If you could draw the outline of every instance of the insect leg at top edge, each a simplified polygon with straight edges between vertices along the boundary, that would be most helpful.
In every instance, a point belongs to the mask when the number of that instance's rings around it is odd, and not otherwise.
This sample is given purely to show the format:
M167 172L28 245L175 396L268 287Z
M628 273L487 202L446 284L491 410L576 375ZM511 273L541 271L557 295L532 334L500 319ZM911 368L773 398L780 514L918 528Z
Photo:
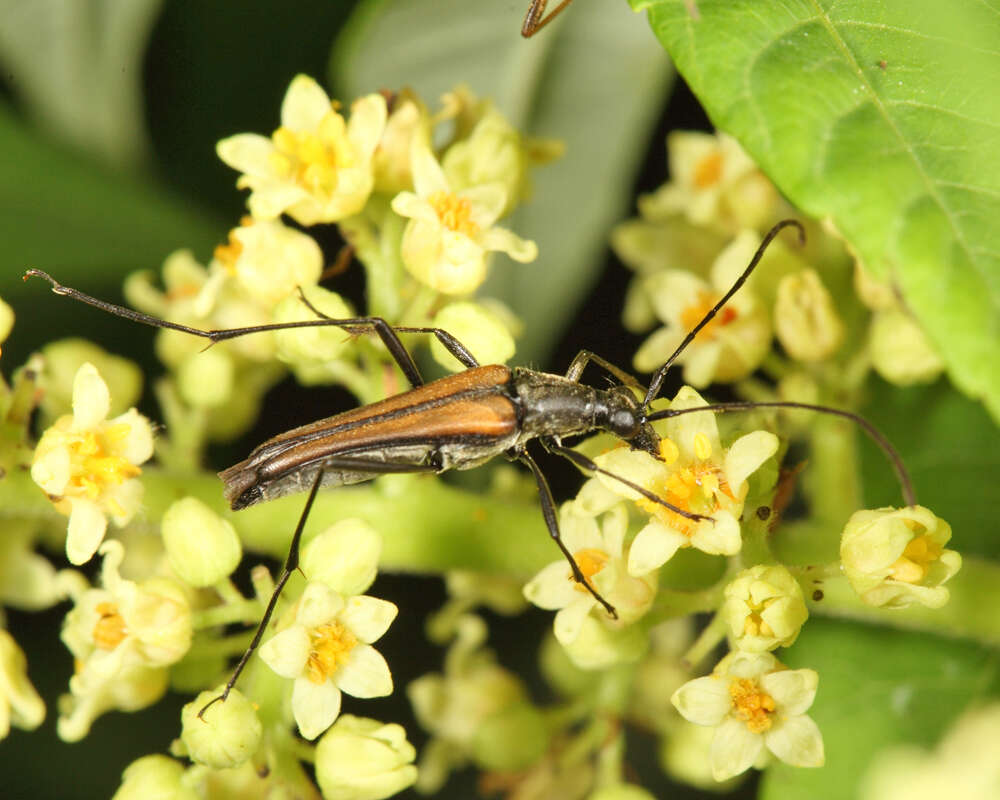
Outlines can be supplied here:
M522 24L521 33L523 37L528 38L534 35L547 25L570 5L573 0L563 0L545 16L548 0L531 0Z

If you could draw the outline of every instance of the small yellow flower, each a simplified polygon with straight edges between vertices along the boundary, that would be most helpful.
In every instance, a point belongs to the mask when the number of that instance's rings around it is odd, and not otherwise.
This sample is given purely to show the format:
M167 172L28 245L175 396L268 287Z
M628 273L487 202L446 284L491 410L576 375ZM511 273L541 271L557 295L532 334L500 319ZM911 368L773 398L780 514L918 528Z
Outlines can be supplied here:
M789 670L768 653L756 654L733 652L720 661L711 675L690 681L675 692L671 702L689 722L716 728L710 754L713 776L719 782L746 771L768 751L782 761L794 766L819 768L825 761L822 737L814 721L805 714L814 701L818 683L818 674L810 669Z
M732 233L744 228L760 228L773 218L780 199L776 189L744 151L736 140L724 133L711 134L680 131L668 135L667 146L671 181L652 194L640 197L639 208L642 216L651 220L660 220L680 213L694 224Z
M126 525L140 508L142 496L141 471L139 466L151 457L153 449L153 433L151 423L133 408L114 419L106 419L110 405L110 396L107 386L93 365L86 363L76 373L73 391L73 414L61 417L43 435L36 449L31 469L32 479L48 494L58 511L70 517L65 551L72 564L82 564L89 560L105 536L108 515L120 527Z
M342 691L359 698L381 697L391 693L393 686L388 664L370 644L383 635L397 614L397 607L392 603L368 596L345 597L319 581L309 583L296 605L294 622L263 645L260 652L261 658L280 676L293 679L292 710L302 736L313 740L332 724L340 712Z
M403 235L402 257L407 269L420 281L440 292L448 294L465 294L473 291L486 279L487 255L490 251L502 251L518 262L531 262L538 256L535 242L524 240L507 230L492 226L501 214L507 201L507 193L501 184L492 183L454 190L425 140L417 137L410 152L415 192L402 192L393 199L392 208L399 215L410 218Z
M243 173L237 183L237 187L252 189L248 204L252 215L259 219L273 219L286 212L302 225L335 222L357 213L363 208L372 190L374 181L372 158L386 125L387 109L384 97L376 93L359 99L352 105L350 122L345 121L323 89L310 76L298 75L292 81L282 104L281 125L269 138L255 134L240 134L218 142L217 153L224 162Z
M759 236L751 231L745 231L720 253L712 265L710 284L690 272L670 269L651 275L645 282L655 313L665 326L654 332L641 346L634 359L635 368L646 373L657 369L676 349L683 339L721 298L745 268L757 247ZM732 382L744 378L759 366L770 349L771 327L766 310L748 285L742 288L699 333L677 359L677 363L684 365L684 382L700 389L713 381Z
M842 535L840 555L844 571L855 590L867 605L901 608L917 604L939 609L949 601L949 591L943 584L956 574L962 563L960 554L943 546L951 539L951 526L920 505L899 509L888 508L857 511L849 520Z
M631 575L641 575L659 568L681 547L693 547L709 554L733 555L741 548L739 520L748 488L747 478L778 450L778 439L773 433L756 430L738 439L728 448L722 448L714 413L685 414L665 421L659 460L644 451L619 448L597 457L595 462L604 469L638 484L681 510L709 517L703 521L691 520L641 495L608 475L599 475L596 479L608 490L631 500L652 518L636 536L629 551L628 570ZM671 403L672 410L708 405L691 387L683 387Z
M101 546L104 561L101 574L101 588L90 588L76 594L74 608L67 614L61 636L74 657L76 668L69 685L71 697L62 703L58 729L60 737L68 741L78 740L86 734L95 718L109 709L134 710L145 707L156 701L166 689L168 666L180 660L189 651L192 635L191 609L185 592L177 582L167 578L151 578L141 583L122 578L118 572L125 553L120 542L110 539Z
M573 503L564 504L560 514L560 529L564 545L572 553L586 580L617 610L618 617L615 627L623 627L637 620L649 610L656 593L657 574L649 569L644 573L630 573L625 569L629 553L625 545L628 521L624 504L619 502L605 513L600 523L595 517L579 515ZM591 610L598 607L598 602L586 588L574 579L571 568L564 558L543 568L524 588L525 597L535 605L548 610L558 610L554 622L554 632L558 642L569 647L578 639ZM588 660L586 654L573 651L574 661Z

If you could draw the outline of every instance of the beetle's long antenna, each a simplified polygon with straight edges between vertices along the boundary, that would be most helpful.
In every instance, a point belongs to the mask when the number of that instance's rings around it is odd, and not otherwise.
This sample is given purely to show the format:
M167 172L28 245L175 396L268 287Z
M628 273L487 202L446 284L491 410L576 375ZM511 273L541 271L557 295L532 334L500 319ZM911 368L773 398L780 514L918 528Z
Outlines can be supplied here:
M805 244L805 229L797 220L787 219L776 223L764 237L746 269L723 296L685 337L674 352L653 376L642 404L642 409L646 410L659 393L666 374L677 358L699 333L743 285L760 261L769 245L779 232L786 227L793 226L798 229L800 244Z
M900 484L904 501L908 507L916 504L916 495L908 472L900 456L887 438L871 423L860 415L845 410L819 405L787 401L774 401L768 402L746 401L711 404L702 406L673 410L669 409L653 412L644 417L644 422L650 422L702 411L707 411L724 413L762 408L782 408L803 409L851 420L861 428L882 450L892 465Z

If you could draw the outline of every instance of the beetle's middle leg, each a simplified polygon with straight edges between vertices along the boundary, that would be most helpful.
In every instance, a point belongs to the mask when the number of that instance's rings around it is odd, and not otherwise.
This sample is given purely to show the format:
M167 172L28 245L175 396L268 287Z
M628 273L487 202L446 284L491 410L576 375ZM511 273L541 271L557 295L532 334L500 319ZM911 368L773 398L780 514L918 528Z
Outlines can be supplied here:
M584 575L572 554L562 541L554 499L545 476L532 457L526 451L522 451L515 457L529 467L535 478L539 494L544 519L551 536L569 563L574 579L586 589L604 608L612 618L617 619L618 615L614 607L600 595Z

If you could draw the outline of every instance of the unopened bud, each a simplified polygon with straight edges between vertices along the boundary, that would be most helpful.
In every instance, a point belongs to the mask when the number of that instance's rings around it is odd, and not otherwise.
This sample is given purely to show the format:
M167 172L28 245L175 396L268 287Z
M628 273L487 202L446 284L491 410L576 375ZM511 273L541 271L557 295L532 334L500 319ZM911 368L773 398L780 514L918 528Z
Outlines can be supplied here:
M233 689L225 700L211 702L221 694L222 686L203 692L183 707L181 716L182 728L181 739L191 759L219 770L234 767L246 761L256 752L262 737L262 725L251 702L237 690Z
M210 586L229 575L241 560L241 546L240 541L232 525L220 517L201 501L193 497L186 497L173 503L165 512L162 523L162 535L171 567L182 580L195 587Z
M775 328L779 341L790 356L801 361L820 361L833 355L842 343L844 335L844 326L834 306L832 297L814 270L808 269L783 277L778 285L775 312Z

